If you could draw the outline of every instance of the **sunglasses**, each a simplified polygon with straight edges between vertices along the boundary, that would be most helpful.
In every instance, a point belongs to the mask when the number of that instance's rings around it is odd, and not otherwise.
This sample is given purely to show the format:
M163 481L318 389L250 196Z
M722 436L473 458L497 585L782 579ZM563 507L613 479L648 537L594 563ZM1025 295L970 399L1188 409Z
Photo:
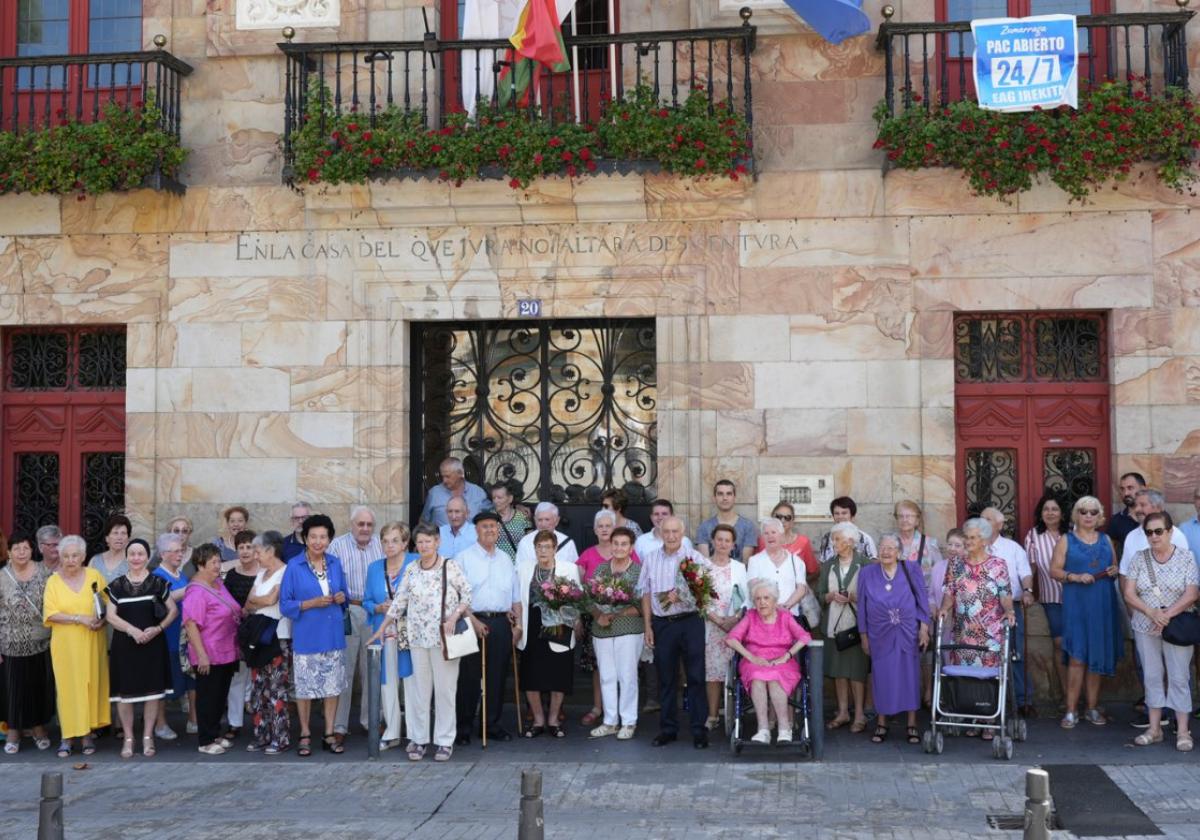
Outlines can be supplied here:
M1160 536L1164 535L1167 531L1167 529L1163 527L1156 528L1148 528L1144 529L1144 533L1148 536Z
M1083 515L1098 516L1102 512L1098 509L1081 509L1079 514Z
M793 515L781 514L775 514L774 516L777 520L787 522L793 521L794 517Z

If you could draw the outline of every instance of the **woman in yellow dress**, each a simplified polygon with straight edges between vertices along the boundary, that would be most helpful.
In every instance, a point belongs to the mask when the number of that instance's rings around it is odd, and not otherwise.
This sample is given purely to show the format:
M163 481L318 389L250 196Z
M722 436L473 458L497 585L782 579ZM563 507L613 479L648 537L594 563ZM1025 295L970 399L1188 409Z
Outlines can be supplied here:
M87 545L81 536L71 535L60 539L60 568L48 581L45 589L43 614L45 625L51 628L51 658L57 689L57 705L62 734L58 755L63 758L70 756L74 739L81 738L83 755L95 753L94 730L110 725L109 676L104 618L96 614L96 598L107 608L104 578L97 570L83 566Z

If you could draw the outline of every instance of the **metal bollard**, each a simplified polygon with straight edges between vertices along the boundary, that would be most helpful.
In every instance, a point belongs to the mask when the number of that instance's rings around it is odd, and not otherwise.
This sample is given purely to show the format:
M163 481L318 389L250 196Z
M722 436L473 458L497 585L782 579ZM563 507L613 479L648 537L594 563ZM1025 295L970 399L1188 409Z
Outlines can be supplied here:
M818 640L810 643L808 662L810 691L809 696L810 715L809 720L810 738L812 746L812 756L814 760L821 760L823 756L825 726L824 715L824 666L823 661L824 641Z
M60 772L42 773L41 782L41 797L37 840L63 840L64 836L63 805L62 799L63 787L63 776Z
M368 758L373 759L378 759L380 755L380 742L379 729L381 713L381 683L382 647L377 644L368 646L368 733Z
M1029 769L1026 774L1026 801L1024 813L1024 840L1050 840L1053 823L1053 803L1050 791L1050 778L1047 771L1040 769Z
M521 797L519 809L518 840L544 840L544 822L543 803L541 798L542 790L542 775L540 770L522 770L521 783Z

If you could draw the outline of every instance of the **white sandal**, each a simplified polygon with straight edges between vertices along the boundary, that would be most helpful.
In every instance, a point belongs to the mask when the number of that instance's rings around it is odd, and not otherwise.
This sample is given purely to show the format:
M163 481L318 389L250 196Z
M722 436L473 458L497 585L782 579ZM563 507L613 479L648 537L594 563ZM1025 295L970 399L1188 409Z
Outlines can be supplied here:
M1133 739L1134 746L1148 746L1157 743L1163 742L1163 734L1161 730L1156 733L1148 731L1144 732Z

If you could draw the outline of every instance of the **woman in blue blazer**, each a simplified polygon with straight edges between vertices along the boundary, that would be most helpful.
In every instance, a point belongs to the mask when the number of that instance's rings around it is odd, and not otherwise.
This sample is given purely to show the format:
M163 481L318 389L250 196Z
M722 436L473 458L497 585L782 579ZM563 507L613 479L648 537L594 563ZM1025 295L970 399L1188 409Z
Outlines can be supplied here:
M380 535L385 557L374 562L368 567L363 604L373 632L377 631L385 619L406 568L418 555L414 552L407 552L410 538L409 528L402 523L394 522L383 526ZM413 672L411 655L406 643L400 648L395 630L385 635L382 662L381 685L381 709L386 728L381 738L380 749L386 750L399 745L401 740L401 679L406 687Z
M293 670L296 688L296 698L301 734L298 744L298 756L311 756L311 735L309 725L312 700L323 699L325 728L323 748L334 753L344 753L343 736L333 734L338 698L348 685L345 657L345 615L348 599L345 577L339 559L325 552L336 532L329 516L318 514L305 518L301 531L306 550L292 559L285 572L280 591L280 611L292 624Z

